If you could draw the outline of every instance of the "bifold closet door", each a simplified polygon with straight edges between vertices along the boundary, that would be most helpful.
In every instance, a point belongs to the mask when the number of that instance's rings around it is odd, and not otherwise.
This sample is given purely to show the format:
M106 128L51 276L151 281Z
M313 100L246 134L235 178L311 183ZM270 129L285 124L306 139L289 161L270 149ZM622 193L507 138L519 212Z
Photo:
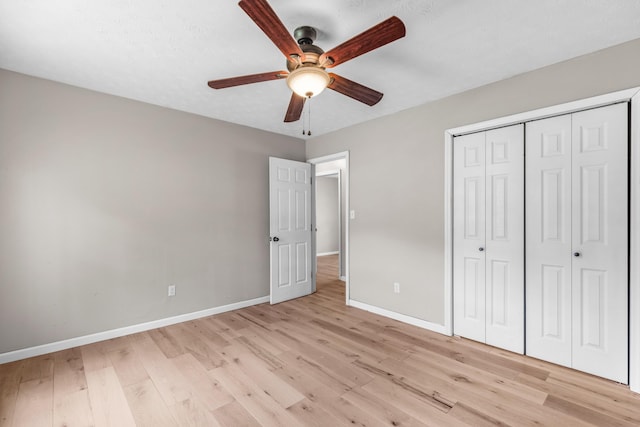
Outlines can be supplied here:
M610 106L528 123L526 131L526 272L527 354L539 358L624 383L628 381L628 182L627 166L628 152L627 104L618 104Z
M454 244L453 267L454 291L454 334L520 353L524 350L524 184L524 133L523 124L507 127L454 138Z

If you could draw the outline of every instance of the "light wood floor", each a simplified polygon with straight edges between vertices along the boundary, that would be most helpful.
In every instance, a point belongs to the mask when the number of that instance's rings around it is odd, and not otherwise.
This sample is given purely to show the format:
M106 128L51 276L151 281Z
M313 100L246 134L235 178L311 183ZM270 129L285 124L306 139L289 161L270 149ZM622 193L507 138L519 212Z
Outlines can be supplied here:
M581 425L618 426L640 426L640 397L621 385L463 339L447 337L361 311L344 305L344 284L337 279L336 257L321 257L317 294L274 306L266 304L0 366L0 426L235 426L394 426L453 425L574 426Z

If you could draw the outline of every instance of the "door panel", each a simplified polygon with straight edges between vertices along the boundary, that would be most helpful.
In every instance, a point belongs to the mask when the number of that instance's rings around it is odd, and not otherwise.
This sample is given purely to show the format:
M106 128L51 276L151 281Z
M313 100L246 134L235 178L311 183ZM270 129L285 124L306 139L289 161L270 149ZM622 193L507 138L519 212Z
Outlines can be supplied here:
M491 282L487 284L491 289L492 300L489 305L492 308L488 312L488 325L495 326L504 327L508 326L508 316L510 311L509 302L509 288L510 282L509 267L509 263L495 260L490 263L490 274L492 278Z
M270 244L271 272L271 292L270 299L272 304L310 294L312 290L311 260L311 164L275 158L270 158L270 233L272 240Z
M522 353L524 349L524 249L523 174L524 156L523 124L505 128L456 137L454 143L454 273L454 333L481 342Z
M484 224L479 224L484 217L484 179L474 175L473 177L464 179L464 228L465 232L464 235L466 239L476 240L479 242L484 240Z
M525 200L527 216L525 229L527 266L526 271L526 344L527 355L571 367L571 114L532 122L526 124L526 166L525 170L526 192Z
M481 342L485 341L485 249L485 137L484 133L456 137L454 144L454 231L453 284L454 294L454 333Z
M486 343L515 352L524 353L524 173L524 125L515 125L486 132L486 180L487 184L486 201L486 297Z
M628 176L627 169L628 147L627 104L616 104L610 106L573 114L572 132L573 142L573 252L581 255L573 258L572 278L573 304L573 367L597 375L624 383L628 381Z
M542 265L541 302L541 309L542 314L541 323L542 330L541 335L546 339L564 342L568 339L565 321L571 315L566 311L571 306L566 300L566 296L570 287L570 283L567 283L567 270L562 266L546 265Z
M464 292L462 297L464 300L464 315L463 320L475 322L484 322L484 293L483 289L484 281L484 259L466 257L464 260Z
M527 354L539 358L625 383L628 379L628 193L627 167L628 149L627 104L617 104L610 106L528 123L526 127L526 198L527 214L526 237L527 269L526 273L527 321Z
M564 202L567 196L565 195L566 183L565 171L562 169L549 169L540 171L541 178L540 199L545 202L539 208L542 210L541 215L541 242L556 241L560 242L569 234L565 231L566 223L566 218L562 209L567 206ZM535 182L530 183L535 185Z

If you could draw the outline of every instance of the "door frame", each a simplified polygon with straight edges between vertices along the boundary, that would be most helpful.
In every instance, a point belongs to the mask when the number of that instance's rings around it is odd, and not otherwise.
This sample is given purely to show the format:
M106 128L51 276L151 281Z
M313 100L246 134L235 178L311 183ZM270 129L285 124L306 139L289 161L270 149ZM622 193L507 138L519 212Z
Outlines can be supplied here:
M630 128L629 181L630 185L629 218L629 260L640 259L640 86L628 89L508 116L445 130L444 138L444 167L445 171L444 196L444 294L445 298L444 315L444 332L452 336L453 328L453 270L453 186L453 138L457 136L511 125L623 102L631 102ZM629 262L629 386L632 391L640 393L640 263Z
M350 260L349 253L350 241L349 220L350 206L349 183L349 170L350 166L349 155L349 150L310 159L306 161L312 164L315 178L315 165L325 163L337 160L345 159L345 171L341 178L344 182L345 186L345 207L344 205L345 214L342 222L345 232L345 244L344 253L345 267L343 272L345 281L345 303L348 307L350 299L350 281L349 266ZM316 234L314 230L312 234L312 243L313 265L314 277L317 276L317 266ZM315 229L316 219L315 180L314 178L312 186L312 218ZM314 283L314 291L315 289L315 281Z
M338 218L338 239L339 273L339 277L344 281L344 273L342 270L342 259L343 255L342 244L342 232L344 219L341 214L342 212L342 174L340 168L335 170L330 170L319 172L314 175L316 178L323 177L336 177L338 188L338 210L337 214ZM317 220L317 209L316 211L316 222ZM315 199L317 202L317 193ZM315 256L318 256L317 252Z

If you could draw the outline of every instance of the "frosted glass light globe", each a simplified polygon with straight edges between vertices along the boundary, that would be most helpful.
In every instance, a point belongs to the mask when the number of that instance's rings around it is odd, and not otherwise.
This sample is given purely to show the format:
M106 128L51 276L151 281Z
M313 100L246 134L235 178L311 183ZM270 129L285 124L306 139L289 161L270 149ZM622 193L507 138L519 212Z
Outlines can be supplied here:
M330 78L328 74L324 69L316 67L305 67L303 66L292 71L287 78L287 84L291 90L300 96L306 98L308 98L316 96L326 88L330 82Z

